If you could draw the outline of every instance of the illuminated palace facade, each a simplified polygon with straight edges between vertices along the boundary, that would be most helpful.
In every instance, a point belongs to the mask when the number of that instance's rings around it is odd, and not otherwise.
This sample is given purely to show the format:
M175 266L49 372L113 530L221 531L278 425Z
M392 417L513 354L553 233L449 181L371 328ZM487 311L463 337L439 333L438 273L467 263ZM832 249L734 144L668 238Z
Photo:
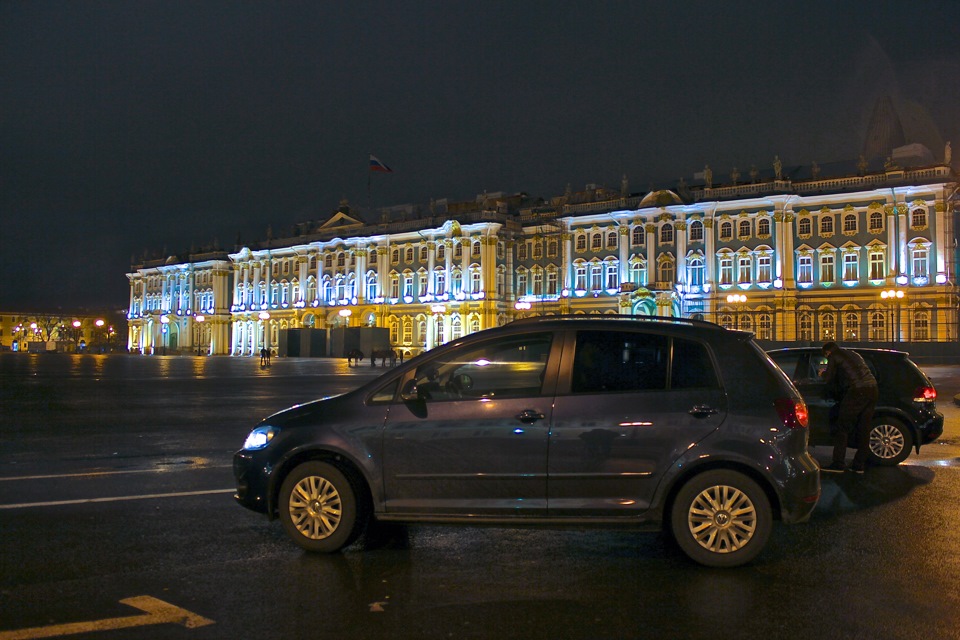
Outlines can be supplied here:
M298 224L291 236L225 251L173 257L135 265L130 274L128 348L145 354L169 352L249 356L266 347L276 351L282 329L375 326L389 328L392 345L411 354L523 316L547 314L607 314L692 317L753 331L761 340L875 342L958 340L954 217L958 199L956 177L947 163L904 169L889 165L879 170L821 179L816 168L806 180L783 178L779 167L770 179L714 186L709 174L702 185L630 195L625 179L619 190L592 187L548 200L533 201L525 195L486 194L466 203L431 202L428 212L404 206L383 210L374 224L344 204L326 222Z

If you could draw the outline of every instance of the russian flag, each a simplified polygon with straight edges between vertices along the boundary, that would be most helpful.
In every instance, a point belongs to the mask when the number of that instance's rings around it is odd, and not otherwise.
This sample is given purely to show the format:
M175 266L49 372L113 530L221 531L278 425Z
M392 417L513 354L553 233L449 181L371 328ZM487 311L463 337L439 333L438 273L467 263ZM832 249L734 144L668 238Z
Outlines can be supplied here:
M383 172L390 173L394 171L382 162L379 159L372 155L369 155L369 170L373 172Z

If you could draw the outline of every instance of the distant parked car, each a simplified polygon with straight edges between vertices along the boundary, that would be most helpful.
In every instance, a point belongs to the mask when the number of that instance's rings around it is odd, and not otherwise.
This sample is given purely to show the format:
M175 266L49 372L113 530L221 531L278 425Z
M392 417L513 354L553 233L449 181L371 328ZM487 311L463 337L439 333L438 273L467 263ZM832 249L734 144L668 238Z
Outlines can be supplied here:
M933 442L942 434L944 417L936 409L937 392L932 382L904 351L854 348L865 360L878 382L879 395L869 440L870 454L868 459L871 464L892 466L900 463L908 457L912 448L918 452L921 446ZM827 365L827 358L817 346L769 351L769 355L791 379L804 397L810 414L810 445L830 445L829 412L835 401L826 397L822 375Z
M626 527L667 529L687 556L707 566L735 566L752 560L765 545L775 520L793 524L808 519L820 495L819 468L807 449L806 407L796 389L747 334L704 322L651 319L545 316L471 334L409 360L356 391L299 405L268 417L255 427L233 459L239 504L279 519L289 536L307 551L334 552L355 540L369 522Z

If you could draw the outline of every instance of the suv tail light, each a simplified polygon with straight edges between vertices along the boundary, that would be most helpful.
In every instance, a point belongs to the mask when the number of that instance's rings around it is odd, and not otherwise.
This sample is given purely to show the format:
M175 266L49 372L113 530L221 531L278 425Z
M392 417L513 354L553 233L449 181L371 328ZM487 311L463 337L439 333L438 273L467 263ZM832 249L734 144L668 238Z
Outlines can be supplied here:
M808 424L808 410L803 400L794 398L779 398L774 401L775 407L784 426L792 429L797 428L807 428Z
M937 395L936 389L932 386L925 386L917 388L915 392L914 402L935 402Z

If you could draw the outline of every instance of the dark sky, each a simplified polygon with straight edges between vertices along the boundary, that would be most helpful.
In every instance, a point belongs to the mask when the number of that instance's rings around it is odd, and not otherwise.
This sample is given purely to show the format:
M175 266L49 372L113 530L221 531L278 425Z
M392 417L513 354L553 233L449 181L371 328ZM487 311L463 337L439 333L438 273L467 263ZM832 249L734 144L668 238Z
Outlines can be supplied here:
M592 182L617 188L625 172L634 192L712 167L716 179L753 164L768 170L775 154L787 165L854 159L861 149L871 106L882 93L891 96L901 111L908 137L927 144L939 160L947 139L960 146L960 3L955 0L664 2L449 2L83 1L3 0L0 4L0 311L127 305L129 260L147 250L178 252L216 240L230 249L239 231L246 241L264 237L269 224L278 236L296 221L326 219L343 197L356 206L426 203L432 198L469 199L485 191L523 192L547 198ZM367 161L372 152L396 172L374 175L369 196Z

